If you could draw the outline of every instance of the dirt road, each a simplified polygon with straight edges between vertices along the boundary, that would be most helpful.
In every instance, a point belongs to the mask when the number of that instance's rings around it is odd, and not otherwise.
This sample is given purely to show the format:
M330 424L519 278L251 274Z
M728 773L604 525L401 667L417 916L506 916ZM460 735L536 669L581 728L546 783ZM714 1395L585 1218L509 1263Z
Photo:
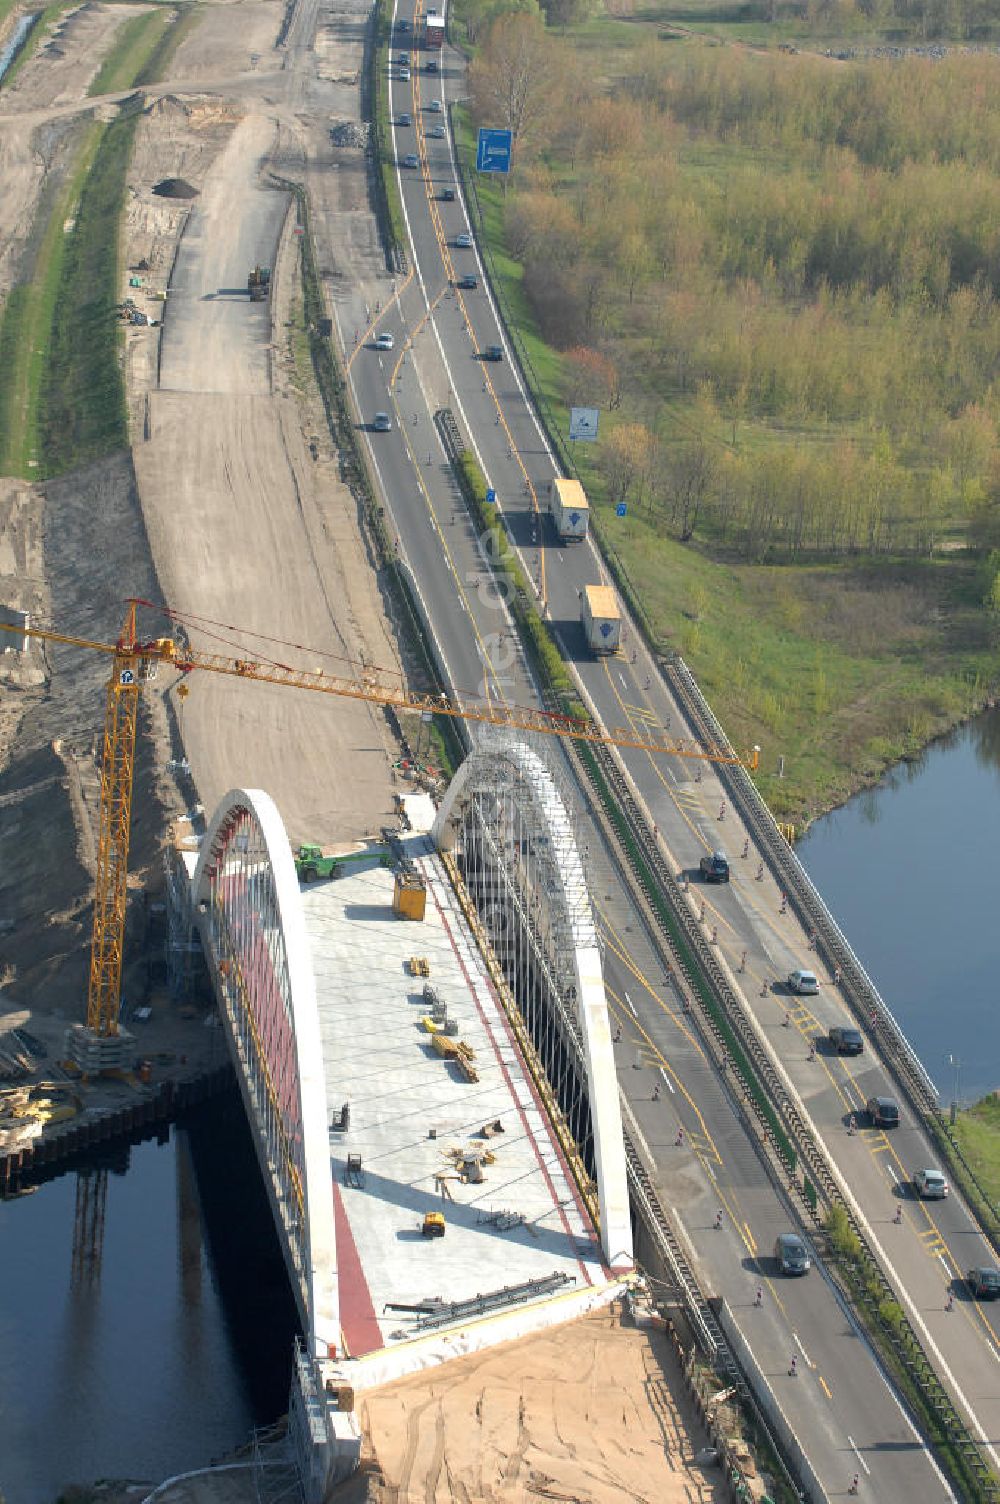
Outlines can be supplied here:
M443 1504L456 1500L511 1504L537 1498L593 1504L710 1504L727 1496L719 1472L694 1463L694 1451L706 1443L688 1401L678 1396L680 1376L665 1337L622 1326L614 1308L480 1355L455 1360L434 1371L391 1384L365 1396L362 1407L366 1441L378 1460L384 1481L376 1497L398 1504Z

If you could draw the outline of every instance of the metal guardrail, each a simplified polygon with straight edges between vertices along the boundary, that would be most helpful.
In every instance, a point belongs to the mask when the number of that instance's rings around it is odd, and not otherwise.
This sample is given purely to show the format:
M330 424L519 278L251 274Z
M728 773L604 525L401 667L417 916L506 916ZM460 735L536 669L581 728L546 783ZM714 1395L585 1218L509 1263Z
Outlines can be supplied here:
M860 1026L870 1035L918 1114L927 1118L933 1131L943 1138L993 1222L993 1227L983 1226L995 1249L1000 1250L1000 1211L970 1165L945 1121L936 1087L800 861L781 834L768 807L743 766L726 764L718 770L752 833L755 842L779 880L803 926L814 935L814 947L831 970L840 967L842 992ZM695 735L729 748L731 745L686 664L678 657L663 660L663 670L674 696Z

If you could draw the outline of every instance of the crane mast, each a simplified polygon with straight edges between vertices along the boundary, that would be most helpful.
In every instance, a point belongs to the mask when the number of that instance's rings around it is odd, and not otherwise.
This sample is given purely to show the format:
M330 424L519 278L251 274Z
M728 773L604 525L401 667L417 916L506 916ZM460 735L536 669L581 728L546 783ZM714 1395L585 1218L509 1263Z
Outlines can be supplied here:
M127 881L138 701L141 688L140 661L136 653L136 603L130 601L125 623L115 650L106 695L94 913L88 990L87 1027L105 1038L118 1032L127 895Z

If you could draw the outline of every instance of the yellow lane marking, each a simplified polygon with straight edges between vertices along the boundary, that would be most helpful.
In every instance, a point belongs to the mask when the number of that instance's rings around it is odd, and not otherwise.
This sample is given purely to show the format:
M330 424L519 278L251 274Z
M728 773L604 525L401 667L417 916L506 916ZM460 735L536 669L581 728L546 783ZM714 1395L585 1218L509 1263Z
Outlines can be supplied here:
M827 1398L832 1400L832 1393L827 1383L821 1374L818 1377L818 1381L827 1397Z
M637 1030L642 1037L645 1048L660 1066L667 1072L697 1118L701 1134L709 1147L710 1155L716 1164L723 1165L722 1158L700 1110L693 1098L673 1067L656 1045L648 1033L634 1016L614 990L606 986L606 990L615 1007L616 1020L623 1025Z

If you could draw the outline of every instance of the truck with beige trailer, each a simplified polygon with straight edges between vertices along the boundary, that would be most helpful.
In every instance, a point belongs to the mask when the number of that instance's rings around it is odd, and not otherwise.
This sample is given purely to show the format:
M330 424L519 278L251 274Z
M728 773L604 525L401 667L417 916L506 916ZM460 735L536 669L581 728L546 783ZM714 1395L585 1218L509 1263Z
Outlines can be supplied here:
M614 590L607 586L586 586L582 594L581 619L588 646L596 655L613 654L620 649L622 638L622 621Z
M559 537L564 542L579 542L585 540L588 532L589 508L585 491L579 481L556 476L549 486L549 509Z

